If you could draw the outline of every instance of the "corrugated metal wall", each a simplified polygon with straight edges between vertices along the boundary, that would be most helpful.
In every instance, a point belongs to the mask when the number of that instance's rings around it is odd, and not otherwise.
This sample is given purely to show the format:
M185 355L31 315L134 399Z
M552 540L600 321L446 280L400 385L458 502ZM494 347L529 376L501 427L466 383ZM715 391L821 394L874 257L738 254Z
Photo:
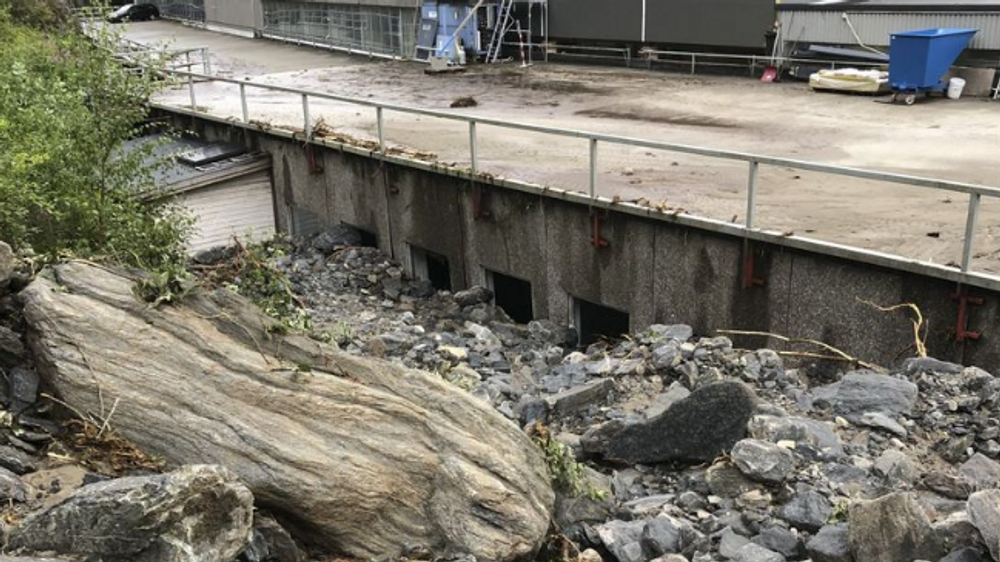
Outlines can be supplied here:
M261 0L204 0L205 8L205 23L214 24L246 29L258 29L261 24Z
M772 28L775 18L773 0L647 0L646 42L657 43L699 45L718 47L756 48L763 49L765 45L765 33Z
M824 43L849 45L857 43L848 26L842 19L842 13L846 13L862 41L871 46L888 46L891 33L909 30L943 27L955 27L980 29L968 48L983 50L1000 50L1000 12L941 12L937 13L919 12L840 12L818 11L789 11L779 11L782 33L784 43Z
M549 35L554 38L603 41L641 42L642 28L643 0L549 0Z
M148 0L153 4L157 5L160 10L162 17L187 21L199 22L203 22L205 17L204 0Z
M549 35L557 39L658 43L662 44L749 48L763 48L765 32L771 28L774 21L774 0L549 0Z
M414 56L418 13L415 9L380 5L271 1L264 1L262 33L267 36L307 42L339 48L384 55L407 57Z

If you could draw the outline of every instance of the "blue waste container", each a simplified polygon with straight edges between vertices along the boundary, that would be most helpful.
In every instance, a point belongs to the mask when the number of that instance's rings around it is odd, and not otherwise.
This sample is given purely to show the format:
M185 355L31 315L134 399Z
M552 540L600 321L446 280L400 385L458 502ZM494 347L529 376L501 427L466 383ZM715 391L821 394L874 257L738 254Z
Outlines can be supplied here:
M889 71L889 82L895 92L925 92L945 89L946 84L941 80L978 30L958 28L934 28L928 29L895 33L891 35Z

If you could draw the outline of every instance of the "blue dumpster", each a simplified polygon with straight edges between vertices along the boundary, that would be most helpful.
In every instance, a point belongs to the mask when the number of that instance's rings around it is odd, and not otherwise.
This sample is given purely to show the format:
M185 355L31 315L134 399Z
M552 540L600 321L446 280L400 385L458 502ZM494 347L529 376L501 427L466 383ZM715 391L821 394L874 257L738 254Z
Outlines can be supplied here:
M896 33L891 34L889 72L889 82L895 93L907 93L906 103L911 104L915 98L914 93L944 90L946 84L941 80L978 30L959 28L935 28Z

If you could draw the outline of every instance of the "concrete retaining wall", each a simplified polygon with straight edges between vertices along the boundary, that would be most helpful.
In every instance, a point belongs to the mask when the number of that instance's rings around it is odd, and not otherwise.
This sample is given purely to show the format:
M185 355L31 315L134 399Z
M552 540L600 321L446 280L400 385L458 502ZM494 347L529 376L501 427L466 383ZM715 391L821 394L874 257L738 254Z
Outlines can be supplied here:
M763 283L747 288L742 287L744 240L738 237L611 209L599 210L606 247L591 244L593 216L589 205L552 195L478 184L438 172L317 145L307 150L300 140L211 120L177 116L178 123L209 138L245 142L273 155L278 226L289 229L292 209L297 206L316 213L327 226L343 222L377 233L380 247L405 264L409 262L409 243L448 257L455 289L484 283L484 268L531 281L535 315L563 322L571 318L571 296L629 312L633 330L655 323L690 323L698 334L709 335L720 329L765 331L826 342L864 360L887 365L913 355L913 332L906 312L878 312L865 300L882 305L916 303L929 323L928 346L931 356L992 368L1000 362L1000 336L991 329L1000 321L1000 293L979 287L968 290L984 304L970 308L968 328L984 332L978 341L955 342L958 304L948 296L956 290L955 282L764 242L751 242L755 274ZM768 344L781 348L777 342L745 337L736 343L750 347ZM311 166L308 150L314 150L316 166Z

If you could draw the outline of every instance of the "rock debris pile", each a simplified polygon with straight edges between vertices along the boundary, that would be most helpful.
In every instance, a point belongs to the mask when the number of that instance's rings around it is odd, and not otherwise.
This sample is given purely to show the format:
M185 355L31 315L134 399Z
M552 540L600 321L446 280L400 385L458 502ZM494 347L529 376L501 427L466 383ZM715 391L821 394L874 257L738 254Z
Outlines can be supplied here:
M568 497L559 490L553 524L589 558L630 562L811 560L818 562L944 560L950 562L997 559L1000 468L998 448L1000 380L985 370L924 358L911 359L884 373L856 369L846 363L836 377L788 367L774 350L739 351L726 337L697 337L688 325L654 325L627 338L578 347L575 331L544 320L518 326L491 304L492 294L481 286L453 294L434 291L426 281L408 279L402 268L373 248L335 245L321 249L302 245L281 262L313 314L317 331L328 331L350 353L373 355L435 373L491 405L522 428L540 421L587 467L585 476L597 497Z
M303 338L288 337L282 368L263 369L252 356L277 354L273 341L239 355L239 366L199 349L214 367L204 370L229 382L235 401L260 404L227 413L243 442L213 441L225 428L182 433L162 418L125 404L110 424L153 451L157 433L194 441L203 458L167 457L170 473L149 467L135 451L81 463L80 437L51 415L57 404L40 395L52 391L92 412L99 398L84 397L84 372L135 400L150 387L128 385L143 376L138 362L108 366L56 345L73 334L39 314L50 299L36 280L32 287L0 258L0 366L4 376L0 488L8 502L7 552L109 560L250 562L306 560L320 530L361 558L405 560L511 560L553 555L579 562L913 562L1000 561L1000 380L986 370L924 358L912 358L882 372L843 363L833 370L794 366L775 350L741 350L728 338L697 334L686 325L655 325L628 336L579 346L575 330L544 320L518 325L492 304L493 294L480 286L451 294L412 278L375 248L360 247L357 233L340 227L294 247L276 262L311 315L314 338L339 345L340 353ZM326 401L324 408L375 408L360 423L380 423L411 444L415 459L406 459L390 442L367 438L357 450L376 451L365 463L390 462L396 478L415 475L389 502L347 501L347 484L338 483L329 497L310 475L334 470L341 445L349 451L355 437L308 422L308 400ZM101 288L87 288L100 276L65 265L58 275L71 295L134 315L186 346L179 313L140 312L109 288L119 281L106 277ZM488 459L466 448L496 432L507 456L520 455L525 480L543 473L515 435L543 428L553 444L544 448L556 493L513 481L509 459ZM265 425L276 421L257 411L301 413L310 452L284 447L292 432L272 444ZM478 496L479 535L514 533L522 539L487 543L464 539L466 524L448 515ZM386 416L409 416L418 409L417 419L445 415L462 437L449 438L442 428L425 428L431 439ZM526 516L503 500L517 494L533 517L551 510L547 543L521 522ZM203 319L190 321L201 338L214 329L239 339L233 324L205 324L210 301L195 300L187 305ZM336 535L337 524L360 532L374 523L379 530L377 545L367 550L355 539ZM413 503L441 532L425 533L405 515ZM294 394L270 404L251 388L260 383ZM97 546L111 521L128 520L114 529L128 541ZM149 355L182 352L138 343L147 364L168 365ZM98 469L101 462L125 464L124 479ZM80 533L97 537L85 549L65 538ZM213 382L188 383L211 402ZM395 542L385 529L431 539ZM396 393L383 409L366 392ZM351 513L350 519L322 518L321 508ZM291 470L259 469L271 462L288 464ZM364 383L341 395L333 389L357 382ZM196 545L196 556L177 553ZM181 408L204 412L195 402Z

